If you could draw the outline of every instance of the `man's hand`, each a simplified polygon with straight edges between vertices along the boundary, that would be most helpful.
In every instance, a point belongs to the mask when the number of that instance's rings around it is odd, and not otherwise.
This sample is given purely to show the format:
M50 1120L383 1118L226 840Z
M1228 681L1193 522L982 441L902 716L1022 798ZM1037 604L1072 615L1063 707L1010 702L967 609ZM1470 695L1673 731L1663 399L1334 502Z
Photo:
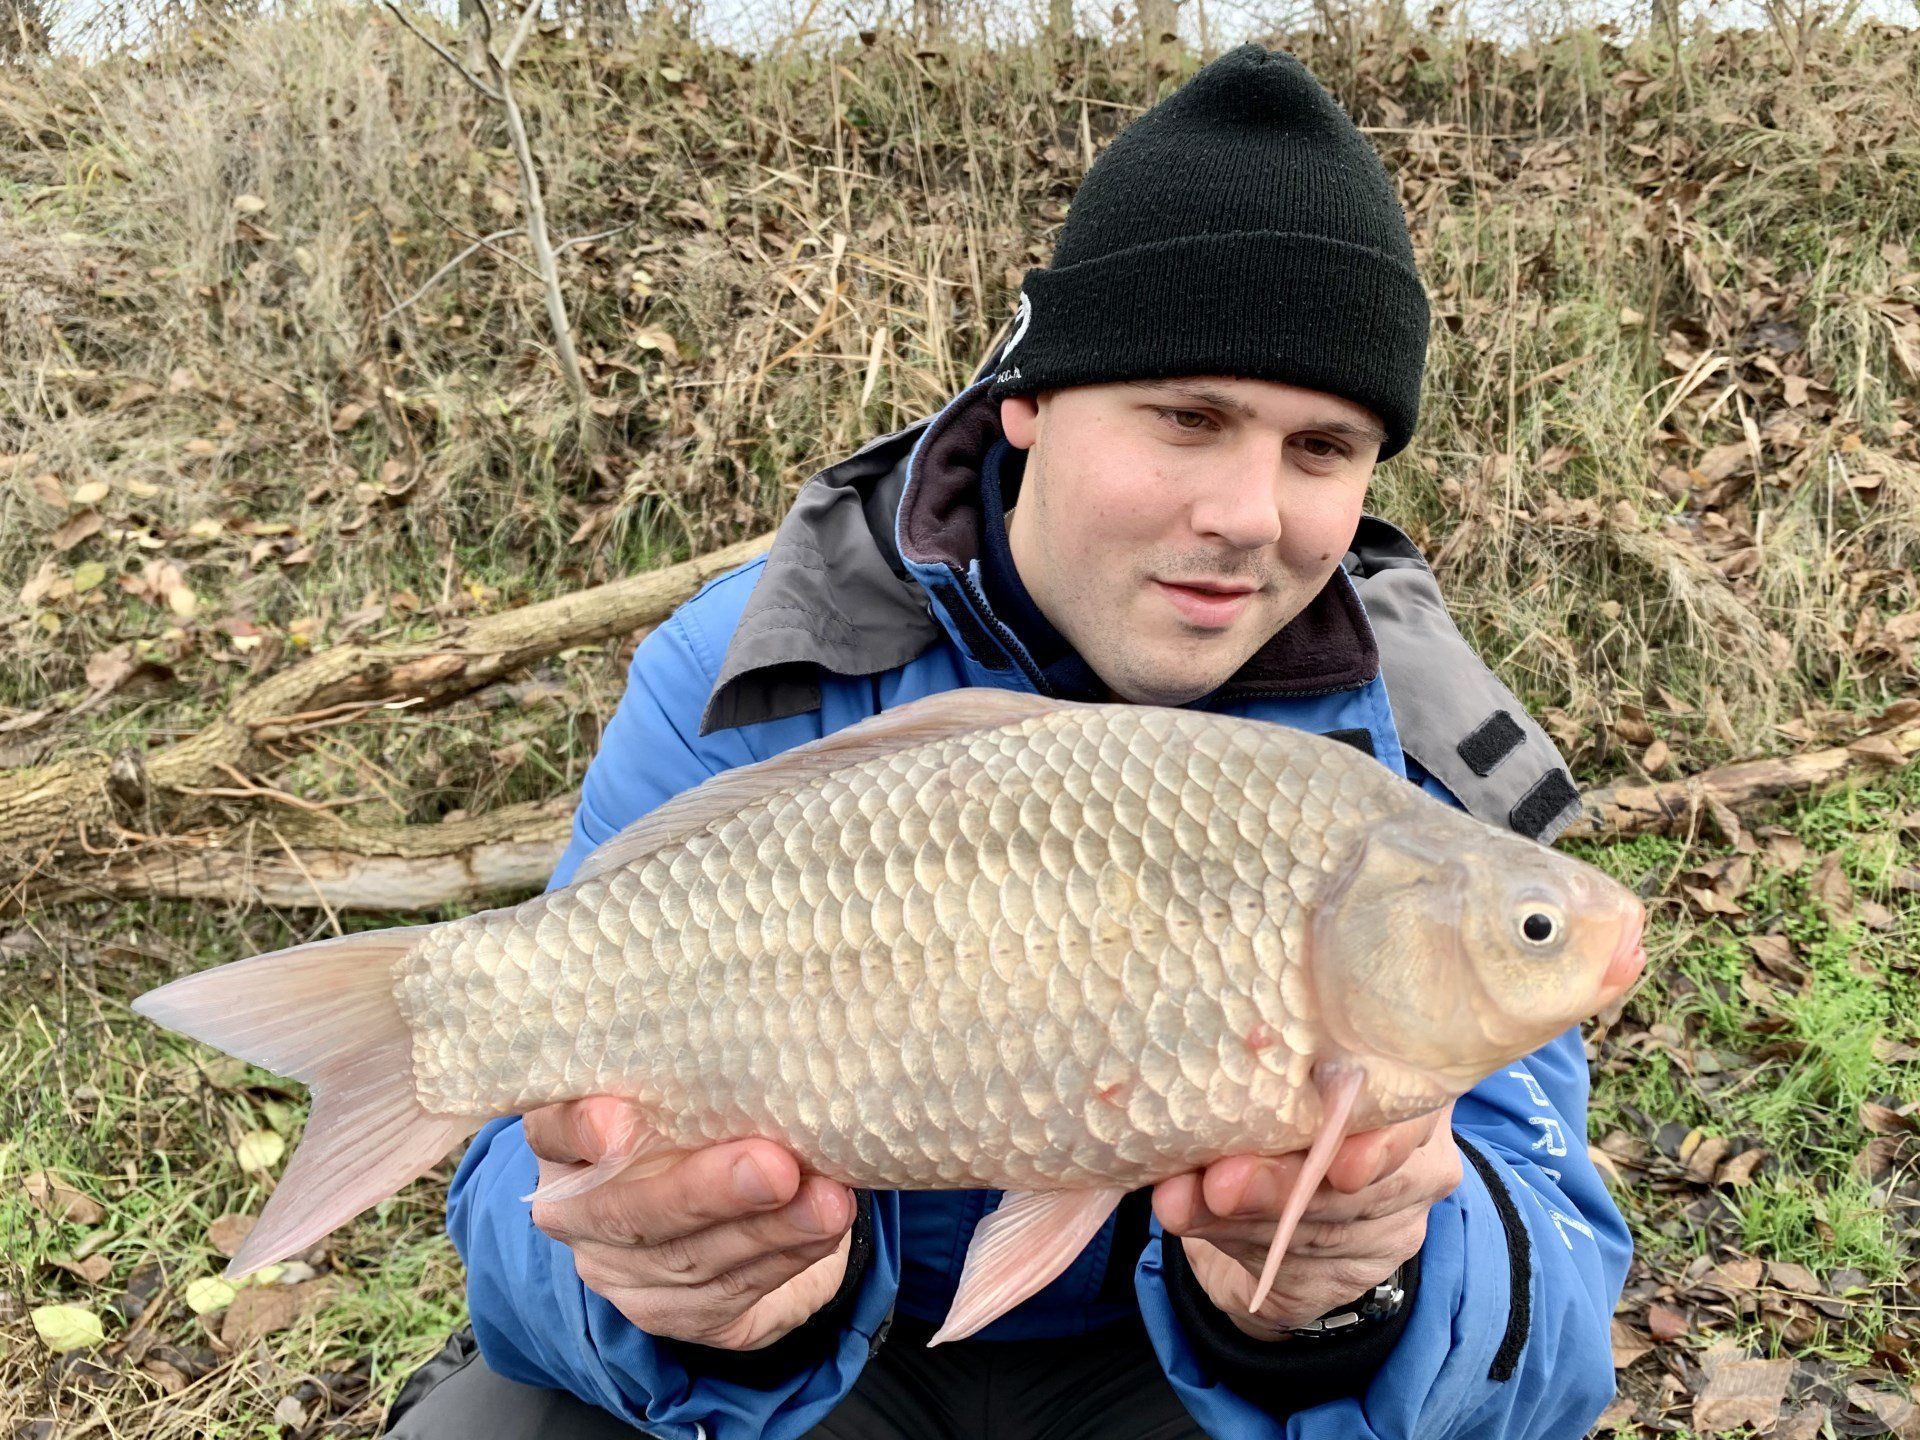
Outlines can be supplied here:
M587 1194L558 1202L535 1201L531 1215L538 1229L571 1248L581 1281L649 1335L738 1350L759 1349L796 1328L835 1295L844 1277L856 1202L848 1187L816 1175L802 1177L795 1156L770 1140L745 1140L689 1152L659 1174L615 1179ZM559 1165L598 1159L628 1124L626 1101L596 1097L534 1110L524 1117L527 1142L539 1160L543 1183Z
M1463 1163L1450 1131L1452 1101L1433 1115L1348 1137L1341 1145L1318 1192L1307 1205L1265 1304L1256 1315L1248 1307L1280 1215L1304 1162L1304 1151L1272 1159L1244 1155L1222 1158L1205 1169L1169 1178L1155 1187L1153 1207L1166 1233L1180 1236L1192 1272L1212 1300L1245 1334L1268 1340L1361 1297L1419 1251L1425 1239L1428 1209L1459 1185Z

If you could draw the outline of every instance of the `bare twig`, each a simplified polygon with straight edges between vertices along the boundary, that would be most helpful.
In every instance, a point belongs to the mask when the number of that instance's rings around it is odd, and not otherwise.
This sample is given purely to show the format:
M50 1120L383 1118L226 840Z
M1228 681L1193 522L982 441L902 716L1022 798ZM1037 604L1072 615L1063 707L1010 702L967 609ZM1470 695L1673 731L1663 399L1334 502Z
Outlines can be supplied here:
M382 0L386 7L402 25L427 45L458 73L462 79L484 97L496 103L501 102L500 94L470 70L448 50L423 31L390 0Z
M379 323L385 322L422 299L433 286L472 255L483 248L493 250L492 242L526 233L522 227L515 227L499 231L474 241L441 267L410 295L390 308L379 317Z
M521 176L523 201L527 214L527 231L544 287L546 306L562 370L575 397L584 425L590 416L589 396L573 341L572 330L558 276L556 255L548 229L543 190L523 117L510 81L511 68L545 0L530 0L503 54L496 58L489 47L487 54Z
M529 0L519 19L515 31L497 62L500 72L509 72L517 59L519 51L530 34L533 25L545 0Z
M557 252L605 239L633 228L639 222L631 221L615 227L586 235L569 238L555 247Z
M381 0L400 22L434 51L474 89L501 108L519 172L526 223L522 228L531 245L535 263L533 272L541 282L556 357L579 411L583 435L592 440L590 397L573 338L572 328L558 274L556 248L551 240L540 173L533 154L526 124L511 82L512 70L543 6L545 0L527 0L503 49L495 53L493 20L488 0L479 0L475 7L482 35L478 49L491 78L485 80L415 24L399 9L396 0ZM417 299L417 295L391 308L381 319L389 318ZM472 246L447 267L472 254ZM492 249L487 240L476 244Z

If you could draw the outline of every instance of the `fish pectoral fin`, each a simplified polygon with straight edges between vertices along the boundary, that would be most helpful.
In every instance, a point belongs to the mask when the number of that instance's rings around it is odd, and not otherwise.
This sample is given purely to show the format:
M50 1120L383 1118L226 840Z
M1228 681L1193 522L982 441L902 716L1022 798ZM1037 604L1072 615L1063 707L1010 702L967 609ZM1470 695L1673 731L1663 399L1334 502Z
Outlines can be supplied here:
M533 1192L520 1197L523 1202L553 1202L578 1198L617 1178L642 1178L666 1169L686 1152L668 1141L658 1130L644 1122L636 1122L627 1132L615 1138L607 1153L595 1162L582 1162L566 1167L549 1167L556 1172L542 1179Z
M1301 1216L1323 1180L1345 1135L1355 1102L1366 1076L1362 1066L1343 1061L1317 1064L1312 1075L1321 1100L1322 1119L1278 1223L1249 1307L1255 1313L1264 1304Z
M1066 1270L1108 1219L1126 1192L1110 1189L1005 1193L999 1206L978 1225L971 1239L958 1288L942 1327L928 1342L929 1346L969 1336L1030 1297Z

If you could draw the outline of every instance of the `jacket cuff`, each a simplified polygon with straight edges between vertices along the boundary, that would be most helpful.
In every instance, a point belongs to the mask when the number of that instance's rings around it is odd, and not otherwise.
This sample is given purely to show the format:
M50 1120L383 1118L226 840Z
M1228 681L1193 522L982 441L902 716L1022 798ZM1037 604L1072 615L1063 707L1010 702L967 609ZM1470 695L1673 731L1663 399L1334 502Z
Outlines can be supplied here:
M693 1377L714 1379L758 1389L774 1389L833 1355L850 1323L860 1289L873 1253L873 1210L871 1192L858 1189L845 1277L832 1298L799 1326L771 1344L753 1350L737 1350L660 1337L655 1342Z
M1406 1296L1395 1316L1381 1323L1359 1327L1354 1335L1263 1341L1246 1334L1213 1302L1192 1271L1179 1237L1168 1233L1161 1248L1161 1268L1171 1307L1202 1369L1277 1419L1333 1400L1362 1395L1396 1346L1413 1310L1419 1283L1420 1258L1417 1254L1408 1261L1400 1278Z

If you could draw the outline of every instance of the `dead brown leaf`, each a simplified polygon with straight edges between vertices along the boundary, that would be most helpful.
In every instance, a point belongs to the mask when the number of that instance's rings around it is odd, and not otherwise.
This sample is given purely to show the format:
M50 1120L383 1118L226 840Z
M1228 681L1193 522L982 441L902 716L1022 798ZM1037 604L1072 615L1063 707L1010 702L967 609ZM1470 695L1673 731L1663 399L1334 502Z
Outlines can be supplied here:
M1758 963L1780 979L1798 982L1806 972L1803 966L1796 960L1790 940L1782 934L1748 935L1747 942Z
M51 1171L35 1171L23 1179L23 1189L39 1209L56 1218L87 1226L97 1225L105 1218L106 1210L99 1202L79 1191Z
M1613 1364L1615 1369L1626 1369L1638 1359L1653 1349L1652 1341L1620 1317L1615 1315L1611 1323L1611 1337Z
M1855 741L1847 746L1848 753L1858 758L1897 767L1906 763L1908 756L1893 739L1885 735L1871 735Z
M257 1217L243 1214L226 1214L217 1218L208 1226L208 1241L218 1254L230 1258L235 1255L256 1222Z
M1711 447L1692 468L1701 480L1709 483L1722 480L1750 468L1752 460L1751 451L1745 440Z
M1851 1163L1852 1172L1871 1184L1888 1177L1899 1164L1906 1147L1905 1139L1898 1135L1876 1135L1856 1154Z
M324 1278L291 1285L250 1286L240 1291L224 1312L220 1333L221 1342L231 1349L238 1348L288 1326L322 1302L333 1288L332 1282Z
M1781 1419L1771 1433L1771 1440L1817 1440L1825 1433L1830 1413L1825 1405L1815 1403Z
M1810 892L1821 906L1829 922L1837 928L1844 928L1853 919L1854 903L1853 890L1839 853L1833 851L1822 858L1809 881Z
M1707 1382L1693 1402L1694 1427L1706 1433L1747 1425L1763 1433L1775 1424L1792 1374L1793 1362L1788 1359L1769 1360L1745 1358L1738 1346L1726 1342L1712 1347L1700 1358Z
M1798 1294L1820 1296L1826 1294L1825 1288L1814 1273L1805 1267L1793 1262L1768 1261L1768 1279L1770 1284L1777 1288Z
M1690 1178L1701 1184L1708 1184L1713 1181L1721 1162L1731 1149L1731 1142L1727 1137L1708 1135L1696 1130L1688 1135L1681 1145L1680 1158Z
M1804 844L1792 833L1769 837L1766 847L1773 862L1782 870L1789 873L1796 872L1805 864L1808 853Z
M1920 1115L1904 1109L1897 1109L1871 1102L1863 1102L1860 1107L1859 1117L1862 1127L1873 1135L1920 1134Z
M1649 1332L1656 1340L1670 1342L1685 1336L1691 1330L1691 1322L1685 1314L1671 1307L1657 1303L1648 1306L1647 1323Z
M88 509L75 514L58 528L50 538L55 552L64 552L100 531L105 523L99 511Z
M1769 1153L1764 1147L1755 1146L1725 1162L1721 1167L1715 1182L1719 1185L1742 1186L1750 1183L1757 1168L1767 1157ZM1756 1272L1755 1283L1759 1280Z
M97 1253L78 1260L54 1260L55 1267L68 1273L90 1285L98 1285L107 1278L111 1271L111 1261L104 1255Z
M1887 1391L1875 1390L1863 1384L1848 1385L1847 1398L1852 1405L1871 1414L1896 1440L1920 1440L1920 1408L1907 1396Z
M1746 913L1737 902L1721 894L1718 890L1684 884L1681 888L1691 898L1702 913L1731 916L1738 916Z

